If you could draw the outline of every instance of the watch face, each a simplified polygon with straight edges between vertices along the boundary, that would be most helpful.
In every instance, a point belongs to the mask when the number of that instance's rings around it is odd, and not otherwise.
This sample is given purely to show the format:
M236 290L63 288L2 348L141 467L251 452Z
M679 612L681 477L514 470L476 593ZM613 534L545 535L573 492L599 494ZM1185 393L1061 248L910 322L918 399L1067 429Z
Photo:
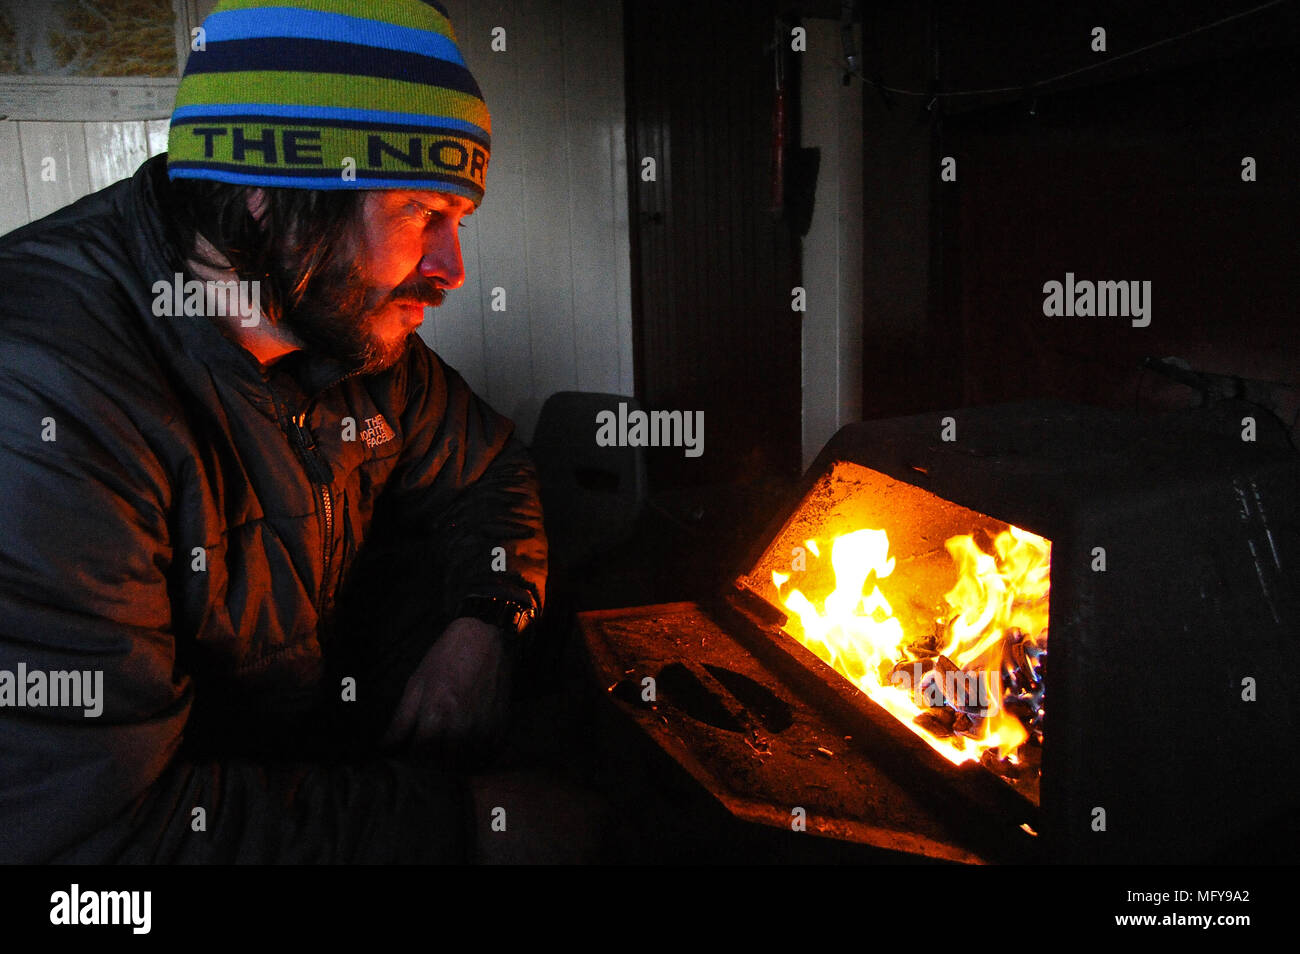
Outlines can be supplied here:
M516 632L521 633L533 621L534 613L531 607L516 606L510 622L510 624Z
M511 600L497 597L469 597L462 604L459 615L477 618L498 627L520 633L532 622L535 614L533 609Z

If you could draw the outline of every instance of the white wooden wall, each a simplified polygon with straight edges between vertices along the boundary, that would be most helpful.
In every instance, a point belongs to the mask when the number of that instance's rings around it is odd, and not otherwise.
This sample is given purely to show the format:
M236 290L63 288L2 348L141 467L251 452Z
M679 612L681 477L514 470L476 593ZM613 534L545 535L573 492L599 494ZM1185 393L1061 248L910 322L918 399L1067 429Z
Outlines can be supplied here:
M820 19L806 20L808 48L803 60L802 93L804 145L822 149L812 225L803 242L803 276L807 293L807 309L803 324L803 465L806 469L834 433L845 424L862 419L863 280L862 173L863 123L862 83L856 80L847 88L841 84L842 68L836 60L842 55L839 22Z
M493 143L485 202L461 232L467 285L434 311L419 333L495 407L518 423L522 438L530 440L538 409L547 396L560 389L633 393L629 238L626 189L621 4L616 0L449 0L447 4L464 54L482 88L493 118ZM63 122L53 116L0 122L0 175L5 185L0 207L1 234L131 174L146 157L166 150L167 121ZM506 29L506 51L491 51L493 28ZM505 311L492 310L494 288L504 289ZM54 160L54 181L41 178L47 156Z
M0 207L0 234L55 211L78 198L131 175L143 160L167 149L167 120L116 122L0 121L0 175L6 185Z
M452 0L446 2L464 54L492 112L493 142L485 200L462 233L466 288L448 298L421 330L432 347L496 408L514 419L528 440L542 401L557 390L633 393L630 274L625 161L622 20L619 0ZM491 51L492 30L505 28L506 52ZM505 311L492 311L493 288L505 289Z

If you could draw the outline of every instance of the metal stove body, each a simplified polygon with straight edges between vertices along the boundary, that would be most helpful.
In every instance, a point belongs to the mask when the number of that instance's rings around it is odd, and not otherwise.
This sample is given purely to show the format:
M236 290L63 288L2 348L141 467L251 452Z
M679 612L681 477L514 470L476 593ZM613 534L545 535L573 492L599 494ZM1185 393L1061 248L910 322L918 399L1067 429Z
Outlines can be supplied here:
M1053 403L972 409L851 425L836 435L807 473L800 491L746 555L733 585L711 605L679 604L586 614L579 618L595 676L617 713L731 817L753 824L865 845L882 854L953 861L1187 861L1211 858L1297 801L1287 785L1300 705L1290 687L1300 659L1300 462L1289 452L1266 449L1180 419L1154 419ZM1027 530L1051 542L1050 625L1039 758L1032 787L1007 780L977 762L953 765L787 633L790 614L765 583L772 565L822 516L828 482L848 480L856 519L886 529L901 565L919 561L976 518Z

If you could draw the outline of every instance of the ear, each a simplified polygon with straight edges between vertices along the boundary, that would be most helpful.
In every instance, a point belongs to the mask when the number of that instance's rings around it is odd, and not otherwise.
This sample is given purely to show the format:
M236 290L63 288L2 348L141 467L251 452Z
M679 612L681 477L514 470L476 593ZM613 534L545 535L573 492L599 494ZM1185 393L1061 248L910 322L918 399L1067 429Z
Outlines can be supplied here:
M246 195L247 208L256 221L260 222L266 212L268 201L266 190L260 187L249 189Z

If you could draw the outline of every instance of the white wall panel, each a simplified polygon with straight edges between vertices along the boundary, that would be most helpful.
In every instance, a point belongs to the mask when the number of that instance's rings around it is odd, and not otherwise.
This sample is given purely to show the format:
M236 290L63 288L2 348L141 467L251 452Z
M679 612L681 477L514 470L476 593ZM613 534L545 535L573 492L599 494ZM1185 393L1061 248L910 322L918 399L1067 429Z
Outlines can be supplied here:
M610 0L453 0L448 5L465 56L484 93L493 117L493 146L484 203L461 235L467 275L466 286L432 314L420 333L488 401L519 424L521 436L529 440L540 404L555 390L633 391L630 271L624 132L622 6ZM505 28L506 50L492 51L492 29ZM493 289L504 289L506 311L492 311Z
M483 344L481 313L474 295L478 282L479 265L469 238L469 226L461 234L466 273L465 287L450 294L444 304L436 309L426 309L426 322L421 331L423 337L445 361L463 375L475 390L482 394L486 367ZM466 14L465 3L454 1L445 5L462 44L470 33L465 26ZM477 58L466 49L465 55L472 72L475 68Z
M129 122L93 122L84 124L90 191L97 191L113 183L130 176L150 155L146 125L144 121Z
M803 242L803 277L807 293L807 308L802 325L803 463L805 469L839 427L861 418L863 318L862 255L862 83L843 87L837 58L842 54L838 22L809 18L802 77L803 145L820 148L821 154L812 225Z
M76 200L90 192L84 123L22 122L19 130L23 171L30 215L32 219L40 218Z
M153 156L167 151L168 146L169 120L152 120L146 123L146 127L149 155Z
M3 197L0 201L0 235L27 223L30 219L18 124L11 122L0 122L0 180L5 183Z
M623 97L612 98L607 76L622 74L612 61L622 51L607 41L609 3L598 0L570 0L565 6L563 19L566 73L565 138L570 148L567 166L573 274L576 389L587 391L617 392L620 387L618 334L617 313L618 290L608 266L615 239L614 192L610 114L618 115Z
M483 357L483 375L470 383L501 412L520 422L533 399L532 352L527 303L527 278L521 238L525 234L521 110L516 90L523 81L519 56L515 55L518 31L513 2L472 3L457 24L462 51L479 82L492 115L493 145L484 204L468 221L462 243L467 272L466 287L457 297L473 305ZM506 51L493 52L490 45L494 27L506 29ZM506 311L492 311L492 300L495 287L504 290ZM440 343L442 320L438 319Z
M520 58L521 82L515 92L520 105L521 166L524 179L523 204L525 230L521 240L526 270L526 296L532 352L533 406L522 408L521 417L534 416L542 398L555 391L575 389L577 384L573 283L572 197L569 188L570 145L565 137L567 112L562 18L555 4L519 4L512 56Z

